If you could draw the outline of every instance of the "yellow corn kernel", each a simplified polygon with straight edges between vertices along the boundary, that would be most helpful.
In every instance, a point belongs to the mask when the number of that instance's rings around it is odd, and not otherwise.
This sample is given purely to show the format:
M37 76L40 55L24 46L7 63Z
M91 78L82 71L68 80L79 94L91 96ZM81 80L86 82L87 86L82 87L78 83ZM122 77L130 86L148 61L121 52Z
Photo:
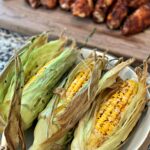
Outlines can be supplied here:
M113 111L111 115L113 121L117 118L118 114L116 111Z
M109 113L113 111L113 106L111 105L109 106L108 106L107 110Z
M101 128L101 133L107 134L107 132L109 128L109 122L105 122Z
M117 104L117 106L119 109L120 110L121 110L123 106L121 100L120 103Z
M116 106L117 102L114 97L113 99L112 97L111 101L111 105L114 106Z
M67 103L70 102L70 101L73 97L83 86L88 80L90 78L91 74L92 73L90 73L93 67L93 64L91 63L89 64L87 64L89 68L84 69L84 70L78 73L74 80L69 87L66 92L66 94L67 100L66 98Z
M107 131L107 135L109 135L113 132L112 131L115 127L116 126L111 123L109 123L109 129Z
M116 92L112 95L111 95L109 99L102 104L101 105L99 110L97 114L97 118L96 122L95 129L100 134L104 136L109 136L114 130L118 124L120 120L121 116L121 113L123 113L125 109L129 104L131 100L133 95L137 92L137 88L138 84L135 81L131 80L126 80L128 81L124 81L123 83Z
M45 71L49 64L51 64L52 60L50 61L43 66L43 67L39 69L37 73L29 79L29 81L25 84L24 89L25 89L32 83L36 80L38 76L39 76Z

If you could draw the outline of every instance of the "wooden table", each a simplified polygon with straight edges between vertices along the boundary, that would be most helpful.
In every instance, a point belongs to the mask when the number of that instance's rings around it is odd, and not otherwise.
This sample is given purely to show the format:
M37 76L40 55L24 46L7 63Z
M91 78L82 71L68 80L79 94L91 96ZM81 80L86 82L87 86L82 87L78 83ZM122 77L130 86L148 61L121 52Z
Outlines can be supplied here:
M34 10L29 7L24 1L25 0L0 0L0 27L2 27L19 32L25 33L26 34L30 34L37 33L49 30L53 27L58 27L62 29L66 28L69 33L76 39L81 43L83 43L86 38L95 27L97 30L93 37L89 42L88 44L93 47L101 48L109 50L112 53L119 56L119 55L129 57L134 57L138 59L138 60L142 60L146 58L150 53L150 30L146 30L146 31L137 35L129 37L123 37L119 31L112 31L108 29L107 29L106 25L102 24L101 25L93 23L94 22L90 19L83 19L77 18L72 16L71 13L60 10L59 8L55 10L50 10L42 9L44 8ZM59 34L57 33L53 33L57 35Z

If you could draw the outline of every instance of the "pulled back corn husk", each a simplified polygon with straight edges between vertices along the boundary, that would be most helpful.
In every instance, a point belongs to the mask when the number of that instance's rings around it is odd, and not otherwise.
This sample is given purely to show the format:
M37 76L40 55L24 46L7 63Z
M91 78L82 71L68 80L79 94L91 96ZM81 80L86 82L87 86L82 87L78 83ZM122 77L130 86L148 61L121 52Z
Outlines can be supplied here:
M40 36L33 38L29 44L23 48L19 54L22 62L25 76L25 87L23 88L23 92L21 104L21 113L23 124L25 129L29 128L32 124L33 121L44 108L48 102L52 94L51 90L56 84L65 72L73 65L76 60L78 53L75 49L75 44L65 49L64 44L66 44L66 38L62 37L60 39L47 43L48 34L40 35ZM7 122L7 119L11 101L14 91L15 82L14 81L14 58L12 60L0 77L1 84L0 89L3 83L4 85L4 89L0 91L2 96L1 95L0 104L0 129L3 130L4 126Z
M34 132L34 142L30 150L42 150L47 149L51 150L53 149L57 149L57 150L66 148L66 145L69 139L70 135L70 129L72 129L88 109L93 101L97 90L98 88L98 82L101 76L101 72L102 72L105 66L106 61L104 57L100 58L96 58L96 60L93 56L92 58L88 58L80 62L71 72L68 77L64 84L64 88L58 88L54 91L60 94L59 95L54 95L52 99L44 111L40 114L39 119ZM89 70L90 68L90 73L89 71L90 76L86 81L78 90L72 98L68 101L67 93L69 89L76 79L77 76L84 70ZM91 69L88 65L89 63L93 63L93 67ZM79 83L83 79L79 79L75 85Z
M22 128L21 118L20 111L22 92L22 88L21 88L24 84L24 78L23 69L22 67L20 58L17 56L16 55L15 62L15 69L16 67L15 76L15 88L11 103L10 109L8 117L8 121L3 133L1 141L0 149L7 150L17 150L19 143L22 149L22 150L26 150L26 147L24 138L24 134Z
M120 83L115 82L115 86L110 86L111 90L108 92L109 91L104 91L100 93L96 99L95 103L93 103L93 106L80 121L74 135L74 138L71 144L71 150L107 150L111 148L111 150L116 150L120 148L128 137L131 131L132 131L140 117L147 101L146 98L146 86L147 70L147 66L148 68L147 62L144 62L144 66L143 69L138 69L138 81L134 81L137 86L136 92L130 97L130 103L126 106L125 110L121 113L121 117L119 121L118 125L116 125L114 131L110 134L109 135L104 137L103 138L101 134L95 132L95 127L97 119L97 115L101 106L102 106L103 102L108 100L109 98L117 89ZM112 89L115 87L116 89ZM92 134L95 133L97 134ZM94 139L96 140L91 140Z

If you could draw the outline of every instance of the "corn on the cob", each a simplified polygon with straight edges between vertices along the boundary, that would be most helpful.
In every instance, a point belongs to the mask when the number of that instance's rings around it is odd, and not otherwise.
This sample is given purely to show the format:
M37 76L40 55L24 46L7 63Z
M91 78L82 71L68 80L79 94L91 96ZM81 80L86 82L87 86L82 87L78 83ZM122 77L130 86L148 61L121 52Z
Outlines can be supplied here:
M58 103L59 96L57 95L53 95L52 99L50 101L47 106L41 113L39 116L38 122L35 128L34 135L34 141L32 147L31 146L30 150L42 150L46 147L41 146L42 143L46 140L47 140L48 137L52 136L52 134L53 134L60 128L59 125L58 125L53 121L55 121L53 115L53 110L55 107L56 103ZM67 136L67 133L59 142L58 140L56 145L53 145L59 150L59 147L64 147L65 146L61 144L66 140ZM66 79L64 79L62 83L58 86L60 87L64 87L65 82L66 84ZM60 143L60 146L59 145Z
M51 100L47 107L41 114L34 133L34 141L33 145L30 149L35 150L52 149L57 146L56 150L57 149L62 148L65 146L65 142L70 129L74 127L74 126L83 115L89 107L91 102L93 99L88 100L87 95L88 97L88 89L94 81L95 88L97 85L98 81L100 77L100 73L104 67L103 60L94 61L94 58L88 58L83 62L79 63L74 69L68 77L67 81L64 86L64 89L57 88L59 89L55 90L61 92L62 97L54 96L54 100ZM96 89L92 88L90 92L92 91L92 95L94 98L94 93L96 93ZM62 122L61 121L63 117L61 116L66 116L63 121L66 119L66 122ZM93 76L97 80L93 81L92 77ZM43 131L40 129L44 127L45 130ZM90 104L87 108L86 104L88 103ZM81 106L84 107L84 110L79 108L81 108ZM75 107L79 107L75 109L74 109L74 105L76 105ZM80 111L81 114L79 114L79 109ZM70 110L72 111L70 114ZM96 68L96 73L95 71ZM79 103L80 100L80 105ZM68 120L69 117L69 122Z
M147 63L144 63L144 68L140 74L138 81L131 80L131 79L123 81L122 83L115 83L117 86L113 89L104 91L99 94L96 99L96 103L93 106L91 110L89 110L80 122L75 132L74 139L71 145L71 150L107 150L111 147L111 150L115 150L119 149L119 148L126 139L133 128L137 122L141 114L143 109L146 102L146 87L147 67Z
M66 96L65 101L63 100L64 102L65 103L59 106L58 107L55 111L57 112L58 109L58 113L61 109L61 113L64 107L64 110L67 106L76 95L81 89L82 88L83 88L88 81L91 76L91 72L93 71L94 63L95 62L87 62L87 67L83 68L80 71L75 77L73 81L71 82L69 86L67 86L66 91Z
M126 80L128 81L124 81L122 85L118 88L116 92L110 96L107 100L100 105L100 108L97 113L95 124L95 126L91 135L89 139L88 146L90 150L90 147L95 148L95 149L101 145L105 140L108 137L114 132L118 125L122 115L130 103L132 99L133 96L137 93L137 89L138 85L135 81L131 80ZM94 135L98 135L98 138Z
M52 89L66 71L72 66L76 59L77 53L78 52L73 49L67 48L64 52L53 61L52 62L38 78L30 85L29 84L29 88L25 89L23 92L22 105L21 114L25 114L29 113L29 114L28 118L24 118L24 120L22 120L26 123L27 127L31 124L33 120L37 117L38 113L42 111L51 96L51 91ZM35 101L32 95L33 94L35 98ZM30 99L32 99L32 102L30 102Z
M21 112L22 118L24 125L24 129L30 127L33 121L37 116L40 111L42 111L51 96L51 91L52 89L64 73L72 66L75 61L77 57L76 57L78 52L72 49L74 49L74 47L64 49L63 46L66 40L61 38L61 39L48 43L38 48L36 48L32 50L33 45L31 45L31 48L27 49L27 51L24 50L24 52L21 56L24 71L25 77L25 86L23 90L23 93L21 107ZM12 73L12 78L13 79L9 80L9 84L7 88L5 88L6 92L6 93L1 101L3 102L0 105L0 114L1 118L7 122L7 118L12 97L14 89L14 78ZM10 65L8 67L4 73L3 75L2 73L1 81L4 82L9 75L9 69ZM46 63L48 64L45 68L44 64ZM33 80L28 80L30 79L31 76ZM39 69L43 67L45 69ZM36 75L32 77L35 73ZM64 52L61 51L64 50Z

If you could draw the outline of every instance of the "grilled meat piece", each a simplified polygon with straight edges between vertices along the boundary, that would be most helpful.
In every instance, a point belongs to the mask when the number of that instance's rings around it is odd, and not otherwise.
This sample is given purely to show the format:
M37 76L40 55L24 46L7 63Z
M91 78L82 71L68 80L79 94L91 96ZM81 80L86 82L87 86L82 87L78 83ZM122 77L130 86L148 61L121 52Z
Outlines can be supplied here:
M71 8L72 3L73 4L75 0L59 0L60 7L65 10L70 10Z
M111 29L115 29L119 28L122 22L128 14L128 9L127 5L126 0L118 0L114 6L114 7L110 13L108 14L107 19L107 26Z
M29 5L33 8L35 8L39 7L40 3L40 0L26 0Z
M51 9L56 7L57 5L57 0L40 0L42 5L46 7L46 8L50 8Z
M93 15L94 21L98 23L104 22L106 15L109 9L112 5L115 1L116 3L116 0L97 0L94 10Z
M93 10L93 0L76 0L72 5L72 12L74 16L77 16L82 18L90 16Z
M150 26L150 3L146 3L148 4L143 5L139 8L130 16L129 17L125 22L123 27L122 32L124 35L128 35L138 33L142 31L148 27Z
M150 3L150 0L127 0L128 4L129 7L133 8L137 8L144 4L148 3L149 1Z

